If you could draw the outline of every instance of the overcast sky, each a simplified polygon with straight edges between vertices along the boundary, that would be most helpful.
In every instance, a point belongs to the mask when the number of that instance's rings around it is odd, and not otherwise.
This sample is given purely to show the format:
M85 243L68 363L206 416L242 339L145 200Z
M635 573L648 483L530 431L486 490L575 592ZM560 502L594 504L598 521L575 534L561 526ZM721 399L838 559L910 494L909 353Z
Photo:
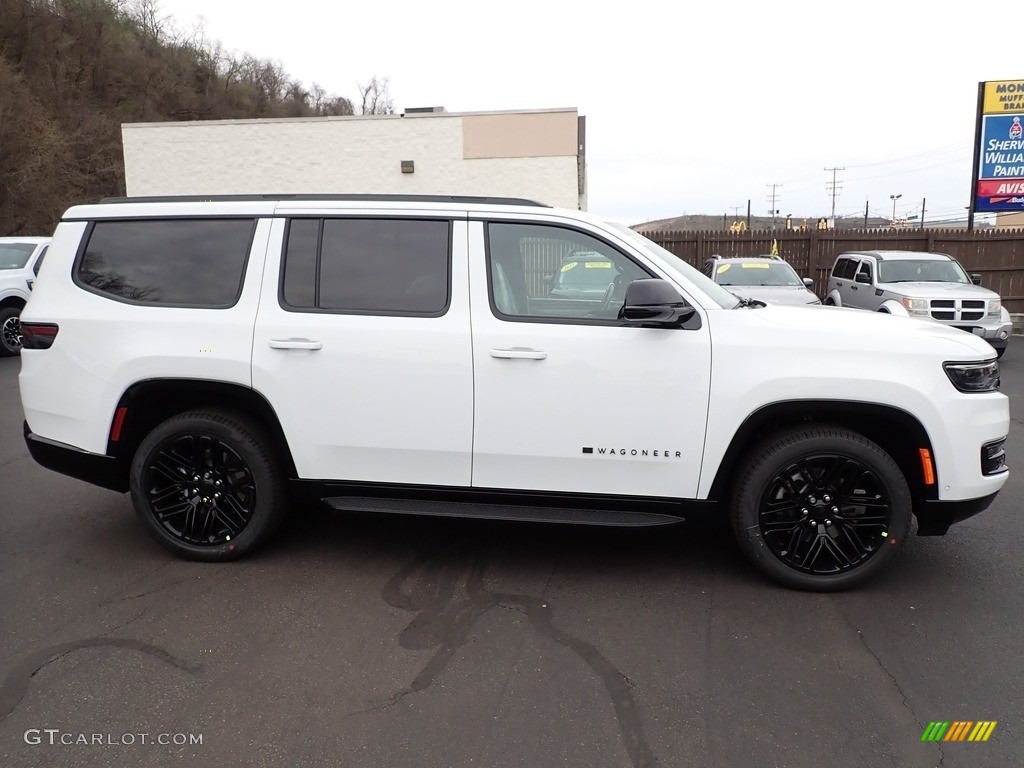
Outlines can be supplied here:
M961 218L968 203L978 81L1024 78L1020 45L1001 36L1018 26L1016 5L950 6L927 0L862 0L852 3L786 1L680 2L641 0L620 3L519 0L513 3L303 0L159 0L160 9L182 30L202 22L206 36L231 51L279 60L292 77L351 99L371 76L388 77L396 108L442 105L449 111L576 107L587 119L589 210L627 224L688 213L745 215L748 198L755 216L769 213L769 184L780 184L776 208L797 218L830 215L829 168L839 166L837 215L862 215L867 201L873 215L890 217L895 193L897 216L920 214L922 199L927 197L927 219Z

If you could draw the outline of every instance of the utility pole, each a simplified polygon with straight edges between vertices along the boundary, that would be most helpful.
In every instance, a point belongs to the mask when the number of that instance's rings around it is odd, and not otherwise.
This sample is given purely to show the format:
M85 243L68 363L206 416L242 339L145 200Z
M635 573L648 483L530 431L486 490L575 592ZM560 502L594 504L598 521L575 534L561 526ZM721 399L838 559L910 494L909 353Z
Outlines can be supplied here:
M867 199L865 204L864 223L864 229L868 229L869 206L869 202Z
M780 195L777 190L783 186L782 184L774 183L765 185L771 189L771 192L768 198L770 202L771 207L769 212L772 218L772 224L771 228L774 233L776 227L775 220L779 210L777 206Z
M747 215L746 219L747 225L747 231L749 232L751 228L751 201L752 200L748 199L747 210Z
M742 206L730 206L730 207L734 212L734 218L738 218L739 214L739 212L742 208Z
M831 220L835 228L835 210L836 198L841 190L841 185L838 185L836 176L839 171L845 171L845 167L835 167L831 168L825 168L824 171L832 173L832 182L826 184L827 191L831 194L832 201L831 204Z
M920 227L923 231L924 227L925 213L926 198L922 198L922 204L920 222Z

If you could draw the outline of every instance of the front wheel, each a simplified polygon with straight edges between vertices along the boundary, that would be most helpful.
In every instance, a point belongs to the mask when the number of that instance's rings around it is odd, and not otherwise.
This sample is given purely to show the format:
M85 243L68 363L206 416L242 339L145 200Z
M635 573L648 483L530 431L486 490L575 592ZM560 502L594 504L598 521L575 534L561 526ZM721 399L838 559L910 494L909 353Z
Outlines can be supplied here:
M821 426L784 431L762 442L746 457L746 465L740 472L730 507L730 519L735 537L746 557L765 575L787 586L808 591L837 591L859 585L877 574L892 559L910 530L912 509L910 490L900 469L884 450L861 435L839 427Z
M182 558L204 561L222 561L242 557L267 539L278 528L287 511L285 479L271 440L258 424L239 414L216 410L195 410L171 417L154 428L140 444L131 467L130 490L134 508L148 530L162 546Z
M20 323L20 310L14 307L0 308L0 356L11 356L19 354L22 348L22 335Z

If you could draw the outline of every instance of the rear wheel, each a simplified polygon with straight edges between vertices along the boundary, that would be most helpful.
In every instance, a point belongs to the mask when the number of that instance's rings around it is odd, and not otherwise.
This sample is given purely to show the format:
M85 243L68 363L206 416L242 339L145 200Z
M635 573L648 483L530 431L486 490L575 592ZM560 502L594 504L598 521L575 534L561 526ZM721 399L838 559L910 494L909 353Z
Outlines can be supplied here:
M0 308L0 356L12 356L20 353L22 346L22 336L20 322L20 310L14 307Z
M730 508L730 519L735 537L745 555L762 573L787 586L810 591L833 591L851 588L873 577L892 559L910 530L912 509L910 490L900 469L887 453L867 438L846 429L824 426L782 432L761 443L748 455L746 466L740 473Z
M161 545L181 557L200 561L220 561L238 558L253 550L274 532L287 514L285 479L272 443L260 425L241 415L219 410L198 410L179 414L159 424L140 444L131 467L130 488L133 505L142 522Z

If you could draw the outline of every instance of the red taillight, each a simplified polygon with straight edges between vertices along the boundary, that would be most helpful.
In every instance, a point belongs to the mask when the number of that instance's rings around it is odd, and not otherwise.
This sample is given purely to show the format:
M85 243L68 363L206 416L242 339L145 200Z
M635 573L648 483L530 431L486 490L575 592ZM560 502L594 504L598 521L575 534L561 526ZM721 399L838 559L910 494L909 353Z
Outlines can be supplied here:
M51 347L57 335L59 328L57 324L47 323L21 322L22 344L23 348L35 350L47 349Z
M128 410L127 406L119 406L116 410L110 433L110 441L115 443L119 441L124 423Z

